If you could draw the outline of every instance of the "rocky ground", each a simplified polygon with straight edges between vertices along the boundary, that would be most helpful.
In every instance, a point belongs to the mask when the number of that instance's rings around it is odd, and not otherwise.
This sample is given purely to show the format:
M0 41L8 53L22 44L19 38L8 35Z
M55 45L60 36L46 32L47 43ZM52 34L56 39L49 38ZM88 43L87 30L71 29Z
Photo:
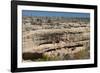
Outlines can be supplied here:
M90 27L89 18L63 18L63 19L59 17L60 18L48 17L50 18L44 17L24 17L23 15L23 23L22 21L23 27L23 39L22 43L23 47L23 61L46 61L63 60L72 60L85 59L89 59L90 57Z

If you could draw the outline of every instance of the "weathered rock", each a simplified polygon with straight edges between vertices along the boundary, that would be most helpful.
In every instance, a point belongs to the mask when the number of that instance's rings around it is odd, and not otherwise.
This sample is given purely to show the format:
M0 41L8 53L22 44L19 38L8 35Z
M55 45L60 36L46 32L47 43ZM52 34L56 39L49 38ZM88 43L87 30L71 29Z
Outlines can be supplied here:
M31 60L35 61L39 60L62 60L77 59L81 59L81 57L83 58L89 58L89 56L85 55L85 57L84 56L85 52L87 53L86 51L82 51L85 50L90 50L90 22L89 18L80 18L82 19L75 18L71 19L65 18L46 17L23 17L23 23L22 21L23 27L22 45L23 49L22 51L23 53L23 59L26 60ZM83 53L82 55L79 54ZM88 55L89 53L88 51ZM78 56L79 55L81 56Z

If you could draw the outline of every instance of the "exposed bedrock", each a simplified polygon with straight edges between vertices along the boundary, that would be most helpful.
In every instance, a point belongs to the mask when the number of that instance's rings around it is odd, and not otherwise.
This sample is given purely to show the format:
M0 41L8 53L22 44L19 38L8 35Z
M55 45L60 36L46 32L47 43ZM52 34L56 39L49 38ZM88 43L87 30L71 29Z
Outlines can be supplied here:
M25 18L24 17L25 21L23 21L23 35L22 39L23 43L22 42L23 51L22 49L23 54L23 56L22 54L24 60L40 61L57 60L63 60L80 59L89 59L90 55L90 28L89 21L86 19L82 19L82 21L77 20L77 23L76 21L74 22L64 20L66 21L55 21L54 23L53 19L50 23L50 21L46 22L37 22L31 21L31 16L29 19Z

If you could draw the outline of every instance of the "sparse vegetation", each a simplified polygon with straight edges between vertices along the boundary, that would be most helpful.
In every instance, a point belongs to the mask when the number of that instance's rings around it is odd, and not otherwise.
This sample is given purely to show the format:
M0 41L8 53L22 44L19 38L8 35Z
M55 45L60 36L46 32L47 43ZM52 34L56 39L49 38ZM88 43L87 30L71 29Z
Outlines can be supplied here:
M23 16L22 20L23 28L23 43L22 41L23 47L23 60L40 61L49 61L66 60L72 60L85 59L89 59L90 57L90 25L90 19L88 18L76 18L78 17L73 18L57 17L46 17L48 16L41 17L37 16L27 17Z
M90 54L89 50L85 49L86 50L81 50L78 52L74 54L75 59L89 59L90 58Z

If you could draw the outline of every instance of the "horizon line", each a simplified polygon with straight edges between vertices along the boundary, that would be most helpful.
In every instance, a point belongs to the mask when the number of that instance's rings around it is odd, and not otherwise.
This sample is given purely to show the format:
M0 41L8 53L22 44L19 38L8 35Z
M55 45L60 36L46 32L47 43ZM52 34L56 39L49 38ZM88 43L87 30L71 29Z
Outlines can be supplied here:
M29 10L22 10L22 16L38 16L43 17L41 16L46 17L46 16L53 17L82 17L87 18L85 17L89 18L90 17L90 13L83 13L69 12L61 12L47 11L43 11Z

